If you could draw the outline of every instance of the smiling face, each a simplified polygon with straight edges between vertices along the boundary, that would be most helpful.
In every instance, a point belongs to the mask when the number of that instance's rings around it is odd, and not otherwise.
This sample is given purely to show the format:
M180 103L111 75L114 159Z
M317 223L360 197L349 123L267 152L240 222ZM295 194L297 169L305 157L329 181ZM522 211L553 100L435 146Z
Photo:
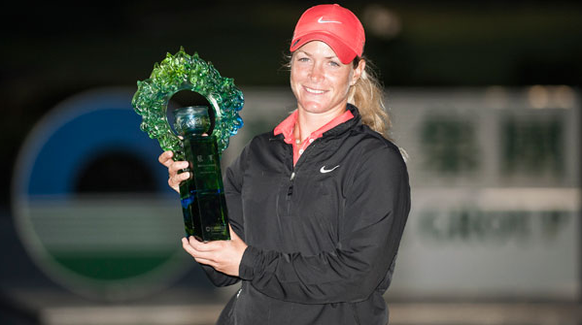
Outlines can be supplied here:
M340 115L345 110L348 98L349 89L359 78L365 66L365 61L361 59L355 69L352 64L343 64L328 45L320 41L313 41L304 45L293 53L291 61L291 72L290 81L292 90L297 100L299 113L323 114L333 116Z

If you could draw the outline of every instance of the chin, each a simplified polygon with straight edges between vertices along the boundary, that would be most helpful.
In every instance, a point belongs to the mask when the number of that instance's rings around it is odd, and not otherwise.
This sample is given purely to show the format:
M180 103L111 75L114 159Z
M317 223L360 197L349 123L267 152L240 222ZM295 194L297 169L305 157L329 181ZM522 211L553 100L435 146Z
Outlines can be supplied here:
M323 103L310 101L300 106L305 110L305 111L314 113L323 112L329 110L329 105Z
M316 105L312 105L314 106L308 106L304 107L304 109L306 112L313 113L323 113L329 110L324 107Z

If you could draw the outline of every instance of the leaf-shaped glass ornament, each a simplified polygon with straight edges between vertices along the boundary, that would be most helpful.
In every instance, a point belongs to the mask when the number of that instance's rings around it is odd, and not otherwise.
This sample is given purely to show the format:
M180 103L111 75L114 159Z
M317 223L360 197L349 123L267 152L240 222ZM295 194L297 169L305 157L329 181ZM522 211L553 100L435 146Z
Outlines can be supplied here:
M235 135L243 125L242 118L238 115L244 104L244 98L242 92L236 87L232 78L223 78L210 62L206 62L199 57L197 53L190 55L181 48L175 55L167 53L166 58L155 65L149 78L137 83L138 88L132 100L132 104L136 112L142 116L141 130L148 133L149 137L157 140L164 151L173 150L175 160L184 160L179 137L172 130L167 119L167 109L169 101L173 95L183 90L188 90L198 93L206 98L214 112L214 127L212 135L216 136L219 152L224 151L228 146L230 136Z

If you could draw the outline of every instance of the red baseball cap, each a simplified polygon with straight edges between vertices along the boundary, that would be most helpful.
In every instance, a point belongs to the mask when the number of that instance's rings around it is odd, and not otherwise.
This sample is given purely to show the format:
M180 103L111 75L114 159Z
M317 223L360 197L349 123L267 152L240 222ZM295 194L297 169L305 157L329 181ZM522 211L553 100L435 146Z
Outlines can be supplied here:
M363 26L357 17L349 10L337 4L326 4L312 7L305 11L296 24L290 48L290 51L293 52L305 44L311 41L322 41L331 47L342 63L347 64L351 62L357 56L362 57L365 40L365 34Z

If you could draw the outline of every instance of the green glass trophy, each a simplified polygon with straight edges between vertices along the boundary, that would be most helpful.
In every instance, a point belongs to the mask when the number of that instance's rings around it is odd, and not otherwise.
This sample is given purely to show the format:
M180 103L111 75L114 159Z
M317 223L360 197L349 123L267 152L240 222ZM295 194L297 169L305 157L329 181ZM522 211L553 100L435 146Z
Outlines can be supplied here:
M177 109L175 113L175 129L182 137L183 152L190 167L191 178L180 184L180 193L186 234L194 237L201 241L224 240L230 239L228 225L228 218L222 180L217 141L214 135L207 136L211 124L207 106L191 106Z
M238 113L242 108L244 101L242 93L234 84L233 79L222 77L212 65L199 58L197 54L190 56L181 49L174 55L168 54L164 60L155 64L150 78L138 82L138 89L131 102L135 110L143 119L141 126L142 131L147 132L150 137L158 140L162 149L174 151L174 160L188 160L191 177L180 184L180 192L186 235L196 237L199 241L229 240L228 215L220 166L220 154L227 148L230 136L235 135L243 123ZM174 127L181 137L175 134L171 129L167 119L167 106L171 97L182 90L190 90L203 96L211 106L190 106L176 109ZM212 121L209 116L215 116ZM210 108L213 114L209 114Z

